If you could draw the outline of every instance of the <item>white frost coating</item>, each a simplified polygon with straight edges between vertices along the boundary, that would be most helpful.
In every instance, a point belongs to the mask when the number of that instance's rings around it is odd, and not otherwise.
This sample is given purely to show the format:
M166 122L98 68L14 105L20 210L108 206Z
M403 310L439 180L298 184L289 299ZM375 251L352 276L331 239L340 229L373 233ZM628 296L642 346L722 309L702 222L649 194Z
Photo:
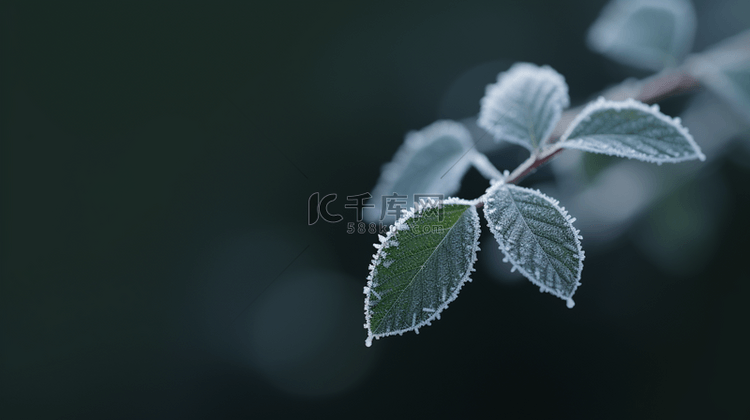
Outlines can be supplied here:
M414 194L442 194L447 196L457 191L460 187L460 181L471 165L471 159L463 157L464 153L472 148L473 144L470 132L460 123L448 120L440 120L420 130L407 133L405 141L398 150L391 161L382 167L381 174L372 193L372 203L376 207L365 209L364 215L368 222L379 222L382 214L383 197L390 196L395 193L408 196L405 206L412 204Z
M568 88L564 77L548 66L539 67L529 63L517 63L507 71L498 75L497 83L487 86L485 95L481 101L481 108L477 124L492 134L496 141L503 140L520 145L532 151L544 143L550 135L561 115L563 109L569 106Z
M451 302L457 298L460 290L465 283L471 281L470 275L474 270L473 266L477 258L478 244L481 231L476 205L480 199L466 200L455 198L449 198L439 202L432 200L417 205L415 209L405 211L391 228L386 236L382 238L380 244L376 246L378 250L373 257L370 272L367 278L367 285L364 289L365 298L364 309L366 322L364 326L368 333L365 343L367 347L371 347L373 339L399 334L413 330L418 334L418 329L424 326L429 326L433 320L439 320L441 312L446 309ZM373 289L376 285L374 278L380 265L383 264L383 244L388 243L397 232L408 230L407 221L420 216L424 211L452 204L467 205L465 212L469 212L469 216L473 230L473 245L470 251L470 260L465 271L451 289L450 294L444 289L442 299L435 309L423 307L422 312L431 314L427 319L417 322L416 313L412 314L412 326L402 329L393 329L381 334L373 334L371 326L372 307L380 301L380 297Z
M540 288L540 292L546 292L565 300L568 308L572 308L574 304L572 298L580 284L580 280L585 254L581 246L581 238L580 231L571 224L574 219L560 206L558 201L545 195L539 191L520 187L510 184L499 184L490 187L482 197L487 224L499 244L499 248L504 254L503 262L508 262L512 263L511 272L518 271ZM510 230L510 226L501 226L499 218L505 217L504 222L513 215L507 211L494 217L486 212L489 208L500 205L501 200L495 197L495 194L503 194L507 191L510 198L510 190L531 195L542 200L561 217L558 221L570 231L569 239L573 241L572 246L563 245L577 256L577 267L572 287L569 292L564 293L560 290L551 288L544 284L540 276L540 267L547 273L552 269L560 276L546 251L542 252L545 257L542 262L536 257L540 256L527 246L534 246L522 238L524 232L516 230ZM553 226L549 221L545 221L537 214L534 219L527 220L518 209L518 213L524 227L535 236L534 240L538 241L535 234L527 224L532 220L536 220L543 224ZM513 254L515 250L519 250L519 258L515 258ZM506 241L504 234L509 234ZM545 233L554 234L554 231ZM557 237L558 242L563 240ZM527 209L527 214L531 211ZM522 255L521 250L525 250Z
M679 118L671 118L659 112L658 104L650 106L632 99L621 101L609 101L601 97L596 101L589 104L574 119L563 134L558 145L560 147L635 159L660 164L666 162L673 163L696 159L705 160L705 156L686 128L681 125ZM615 121L616 125L607 128L606 123L611 122L605 117L596 118L598 114L609 111L617 113L624 111L639 111L645 121L639 127L636 120L622 118ZM668 141L664 137L675 134L679 135L677 143ZM649 137L661 134L662 138ZM659 125L653 126L654 121Z
M590 28L587 39L589 48L610 58L625 64L644 69L656 71L678 64L691 49L696 27L696 14L690 0L612 0L602 11L600 16ZM663 33L671 28L671 33Z

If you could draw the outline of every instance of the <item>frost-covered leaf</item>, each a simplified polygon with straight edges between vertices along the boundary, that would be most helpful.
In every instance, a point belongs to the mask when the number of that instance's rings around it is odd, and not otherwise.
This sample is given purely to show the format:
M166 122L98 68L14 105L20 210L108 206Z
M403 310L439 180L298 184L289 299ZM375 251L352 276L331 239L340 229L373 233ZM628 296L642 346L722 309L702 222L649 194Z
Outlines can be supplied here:
M439 203L433 201L405 213L375 247L378 249L370 266L370 273L365 290L365 327L368 331L366 345L370 346L373 339L414 330L418 334L418 329L440 318L440 313L456 298L461 287L468 279L476 259L480 229L478 215L473 202L452 198Z
M600 16L590 29L588 35L588 44L591 49L621 63L643 69L656 71L679 64L692 47L696 24L696 15L690 0L613 0L603 10Z
M584 253L581 247L579 232L572 224L575 220L557 202L538 191L507 184L497 183L489 189L482 198L484 203L484 214L490 228L507 260L520 272L542 290L566 300L568 307L574 307L572 297L578 286L583 265Z
M719 44L707 52L694 55L690 63L691 71L698 79L725 100L734 106L735 110L747 120L750 121L750 29Z
M472 147L471 136L464 126L458 122L443 120L434 123L419 131L408 132L404 143L396 153L392 161L383 166L381 175L372 193L372 202L375 208L366 208L364 214L368 222L376 222L382 219L386 223L393 223L397 218L393 209L383 209L384 201L383 197L391 196L395 193L406 198L396 204L406 209L415 203L415 194L437 195L449 196L459 190L462 177L471 165L471 160L463 157Z
M503 140L523 146L532 151L539 147L550 135L562 112L569 104L568 88L563 77L549 66L540 67L527 63L517 63L506 72L498 74L498 82L487 86L485 95L482 99L478 125L492 134L496 141Z
M696 159L705 160L703 153L677 117L673 119L661 113L656 105L649 106L631 99L623 101L608 101L600 97L596 102L589 104L573 121L561 138L560 147L569 148L615 156L631 158L654 163L677 162Z

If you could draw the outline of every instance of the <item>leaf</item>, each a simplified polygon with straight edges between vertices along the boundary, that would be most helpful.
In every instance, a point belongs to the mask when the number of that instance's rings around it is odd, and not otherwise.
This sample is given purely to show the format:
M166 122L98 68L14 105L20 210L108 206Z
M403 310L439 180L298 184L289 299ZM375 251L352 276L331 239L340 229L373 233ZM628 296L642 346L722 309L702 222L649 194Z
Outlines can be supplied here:
M414 195L419 194L448 196L459 189L461 179L471 165L471 159L462 158L472 147L471 135L461 123L444 120L435 122L421 130L408 133L404 143L399 149L391 162L383 166L381 175L372 193L374 208L365 209L365 217L370 223L382 220L387 223L393 223L397 216L383 217L384 197L396 194L407 197L403 199L403 207L407 208L415 202Z
M573 121L561 138L560 147L635 159L654 163L677 162L696 159L705 160L703 153L677 117L673 119L659 112L658 105L649 106L631 99L620 101L608 101L600 98L596 102L590 103Z
M710 50L693 56L690 63L690 72L704 84L733 106L735 110L744 117L746 121L750 121L750 29L739 34L718 44Z
M473 202L452 198L439 203L432 201L405 213L375 247L378 249L372 261L365 293L365 327L368 331L366 346L370 346L373 339L419 329L440 318L440 314L458 295L460 289L468 279L476 259L480 229L478 215Z
M527 63L517 63L506 72L498 74L498 82L487 86L485 95L482 99L478 125L492 134L497 141L503 140L520 145L532 151L539 147L549 136L560 117L563 109L569 105L568 87L563 77L549 66L540 67Z
M646 70L659 71L666 67L672 67L681 62L687 53L691 50L696 28L696 14L690 0L612 0L602 11L601 15L590 28L587 41L591 49L621 63Z
M490 228L507 260L513 264L512 271L516 269L542 290L566 300L568 307L574 307L572 297L578 286L583 265L584 253L581 247L579 232L572 224L575 220L554 200L537 191L509 184L495 183L482 198L484 205L484 214Z

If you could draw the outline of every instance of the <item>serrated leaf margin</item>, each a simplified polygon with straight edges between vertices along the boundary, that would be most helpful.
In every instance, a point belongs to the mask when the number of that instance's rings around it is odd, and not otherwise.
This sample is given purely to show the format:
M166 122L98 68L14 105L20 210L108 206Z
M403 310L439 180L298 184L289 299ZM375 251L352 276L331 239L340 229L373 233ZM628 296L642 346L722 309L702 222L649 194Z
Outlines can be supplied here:
M365 300L364 306L365 322L364 327L367 331L368 335L365 341L367 347L371 346L373 339L394 335L402 335L406 332L414 330L418 334L421 327L430 326L432 321L440 318L440 314L452 302L457 298L461 289L466 282L471 282L470 274L475 271L474 264L477 259L477 251L481 250L479 246L479 239L481 232L479 217L476 207L478 200L468 200L452 197L441 201L432 200L419 202L417 206L403 212L401 217L390 228L386 236L379 235L379 243L374 244L376 251L369 267L370 272L367 278L367 284L364 288ZM370 298L374 277L377 272L377 267L384 259L387 250L391 245L390 239L400 230L410 229L405 221L421 214L426 210L452 204L469 205L468 211L472 211L475 230L474 245L472 251L472 257L467 270L459 281L456 287L441 305L437 307L430 317L425 320L406 329L390 331L383 334L373 334L371 328Z
M483 203L483 211L487 225L498 243L500 249L507 260L512 264L514 269L518 270L522 274L530 281L539 287L541 292L547 292L566 301L568 308L573 308L575 304L572 298L580 284L581 275L585 258L585 253L581 245L582 237L579 230L572 225L576 219L570 215L565 208L559 205L559 201L544 194L537 189L526 188L500 182L492 186L479 198ZM575 244L580 256L578 268L574 286L569 297L564 296L555 290L549 288L545 285L531 273L527 271L512 258L503 245L503 240L501 232L491 223L489 218L486 213L489 207L488 199L492 193L501 188L509 188L521 190L535 194L547 202L563 216L569 227L574 233Z
M590 103L577 115L567 128L556 145L560 147L580 150L588 152L635 159L653 163L675 163L693 160L697 157L700 161L705 161L706 158L686 127L682 126L680 118L678 117L673 118L661 113L658 104L648 105L630 98L623 101L617 101L607 100L603 97L599 97L597 100ZM613 110L617 111L630 109L642 111L656 117L677 130L686 140L696 153L695 157L690 156L674 158L667 158L659 159L647 157L635 157L617 153L607 153L597 150L590 150L584 147L580 147L573 143L565 143L578 125L594 113L601 110Z
M541 138L537 139L537 148L544 146L562 114L562 110L567 108L570 104L568 86L564 77L549 65L538 66L534 64L525 62L517 62L506 71L499 74L495 83L486 86L485 94L480 101L480 113L476 124L491 134L496 142L504 140L510 143L519 145L533 152L535 148L526 142L504 137L505 131L497 128L498 122L489 115L492 104L503 101L508 93L518 90L518 81L530 78L544 78L555 85L559 92L554 99L553 117Z

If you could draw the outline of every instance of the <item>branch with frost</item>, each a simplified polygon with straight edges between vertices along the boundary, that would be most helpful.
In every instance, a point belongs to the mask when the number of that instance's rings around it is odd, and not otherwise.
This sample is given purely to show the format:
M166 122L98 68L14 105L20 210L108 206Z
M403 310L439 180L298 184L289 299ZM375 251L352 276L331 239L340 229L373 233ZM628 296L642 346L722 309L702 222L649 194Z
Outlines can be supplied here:
M620 100L633 99L648 104L654 104L677 95L693 92L702 88L700 81L691 72L688 66L682 66L677 68L665 70L657 74L641 80L628 79L617 85L603 91L599 96L609 100ZM584 106L580 106L566 110L550 136L550 141L559 138Z
M459 189L461 178L472 165L492 184L483 195L473 200L451 199L418 203L399 217L386 236L380 236L364 292L367 346L375 339L418 329L437 320L470 277L479 247L479 208L507 262L543 291L563 299L571 309L574 305L573 296L580 285L584 256L579 230L574 227L575 218L555 199L535 190L517 186L524 178L568 148L660 164L707 159L682 122L661 113L656 103L672 96L709 87L750 120L750 94L746 82L750 72L750 31L744 32L704 52L685 58L692 46L696 18L691 3L685 0L612 0L589 32L589 47L614 60L659 73L643 80L628 80L603 92L599 99L584 106L566 110L570 103L565 78L550 67L520 62L498 76L497 81L487 87L476 123L499 144L512 143L528 149L530 157L512 171L497 169L477 147L482 134L472 144L471 135L462 124L443 120L409 135L391 163L384 167L374 195L451 195Z
M574 307L573 296L580 284L584 256L580 232L573 225L575 220L558 201L535 190L514 185L565 149L575 149L657 163L706 158L680 122L661 113L656 105L650 106L634 100L614 101L601 98L585 107L568 125L567 129L555 138L552 134L569 104L568 89L563 77L548 66L519 63L499 75L496 84L488 85L477 123L498 141L507 141L528 148L531 157L512 172L501 172L468 141L468 132L452 122L438 122L418 132L411 132L392 163L385 166L376 190L388 194L443 193L456 190L461 177L471 164L492 183L482 196L474 200L453 199L420 202L401 216L375 247L377 251L371 262L365 293L366 344L371 346L373 339L420 329L436 320L469 279L478 249L480 208L507 262L543 291L565 300L569 308ZM407 188L417 185L443 189L439 191L422 191Z
M624 100L632 98L646 104L653 104L677 95L696 91L702 87L699 81L686 68L680 68L665 70L658 74L639 81L627 80L619 85L604 91L599 97L611 100ZM512 172L505 182L507 183L516 184L561 153L563 149L555 148L544 153L533 155ZM581 106L564 111L546 142L553 145L585 107Z

